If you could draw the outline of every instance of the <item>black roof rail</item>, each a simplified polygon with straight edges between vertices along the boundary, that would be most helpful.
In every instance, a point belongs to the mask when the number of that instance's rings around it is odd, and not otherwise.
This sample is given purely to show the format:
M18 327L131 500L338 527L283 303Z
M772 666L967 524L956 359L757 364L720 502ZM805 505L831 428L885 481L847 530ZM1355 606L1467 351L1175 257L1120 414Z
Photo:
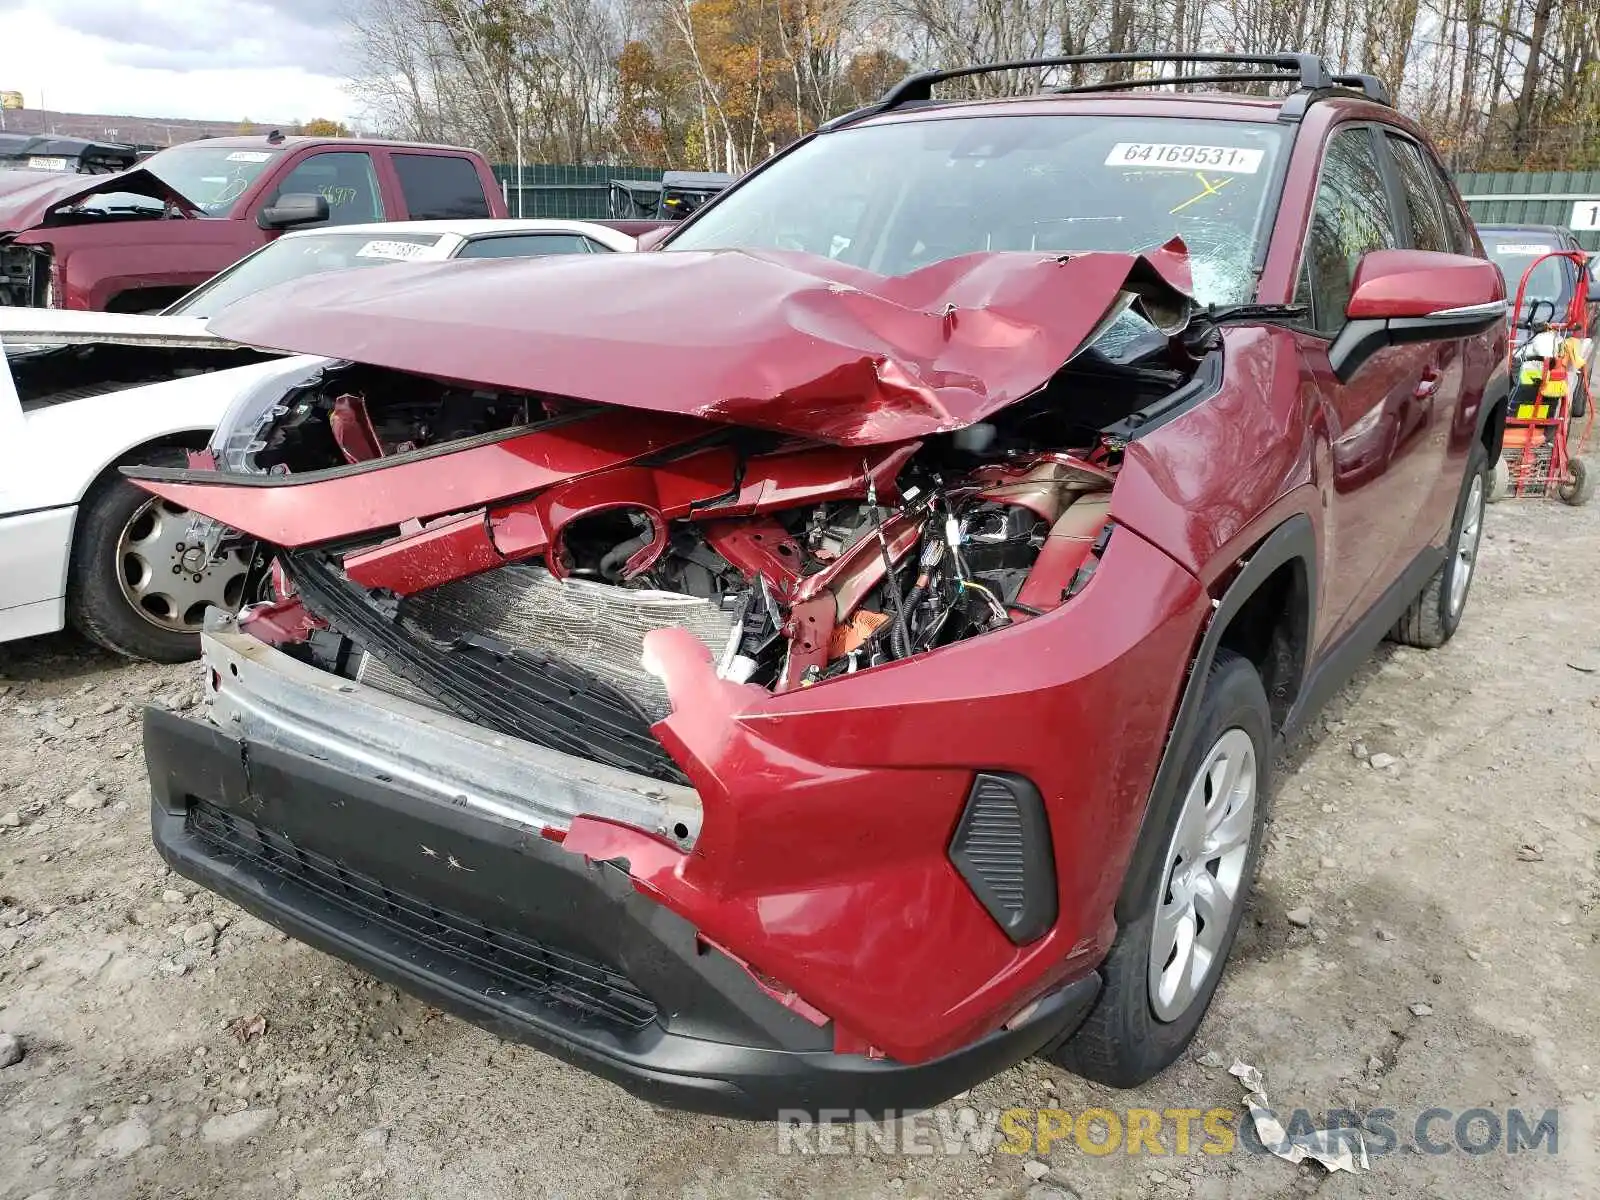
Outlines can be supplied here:
M1343 87L1358 90L1371 101L1392 107L1392 99L1385 83L1372 74L1332 74L1318 55L1299 53L1260 55L1133 52L1049 57L916 73L898 82L877 102L827 122L818 131L832 130L907 105L931 101L933 86L940 82L1005 71L1054 67L1149 63L1270 67L1274 70L1182 74L1115 80L1053 88L1053 94L1089 94L1177 84L1217 84L1250 82L1293 83L1296 90L1287 98L1280 113L1281 121L1298 121L1312 102Z
M1239 81L1291 82L1306 90L1326 89L1335 85L1335 78L1318 55L1299 53L1248 55L1197 53L1152 53L1131 52L1050 57L923 72L910 75L892 87L879 102L879 111L886 111L914 102L931 100L933 84L955 79L1007 71L1050 67L1136 63L1184 63L1251 66L1276 68L1275 74L1243 77ZM1115 86L1086 85L1099 90L1114 90L1123 86L1148 86L1151 81L1115 81ZM1158 82L1191 81L1185 77L1164 79Z
M1383 81L1372 75L1346 75L1335 76L1334 88L1317 90L1298 90L1286 98L1280 109L1278 120L1291 124L1303 118L1307 109L1316 101L1332 95L1349 94L1346 89L1357 90L1367 99L1387 107L1393 107L1389 91Z
M1275 73L1237 72L1193 75L1183 74L1143 77L1132 79L1104 81L1090 84L1070 85L1050 89L1051 94L1089 94L1181 83L1191 84L1198 83L1203 84L1249 82L1283 82L1289 79L1287 75Z
M1371 101L1393 108L1393 100L1388 86L1379 78L1370 74L1346 74L1333 77L1337 85L1360 91Z

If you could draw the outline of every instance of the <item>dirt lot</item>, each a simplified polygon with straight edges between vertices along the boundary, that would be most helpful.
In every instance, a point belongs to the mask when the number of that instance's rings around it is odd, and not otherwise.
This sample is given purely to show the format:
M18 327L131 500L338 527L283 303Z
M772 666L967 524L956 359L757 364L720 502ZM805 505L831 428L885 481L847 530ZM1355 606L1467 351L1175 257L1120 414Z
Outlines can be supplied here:
M1590 614L1600 586L1600 511L1524 502L1493 509L1481 569L1461 635L1436 654L1385 648L1282 767L1268 851L1241 946L1191 1058L1136 1093L1112 1093L1031 1061L959 1099L979 1122L1001 1108L1237 1108L1242 1089L1220 1068L1236 1056L1261 1067L1275 1108L1390 1110L1396 1146L1356 1177L1255 1153L1139 1155L1086 1155L1068 1137L1043 1158L1006 1153L781 1155L775 1128L659 1111L530 1049L504 1044L294 942L166 872L149 845L138 719L144 704L190 707L198 697L194 669L125 665L64 636L0 649L0 1030L19 1038L26 1056L0 1071L0 1197L112 1197L891 1196L1016 1198L1363 1196L1470 1198L1600 1196L1595 1111L1600 1079L1600 646ZM1453 1144L1454 1115L1476 1107L1505 1122L1557 1109L1558 1151L1467 1153ZM1430 1107L1450 1110L1424 1129L1444 1153L1417 1152L1415 1120Z

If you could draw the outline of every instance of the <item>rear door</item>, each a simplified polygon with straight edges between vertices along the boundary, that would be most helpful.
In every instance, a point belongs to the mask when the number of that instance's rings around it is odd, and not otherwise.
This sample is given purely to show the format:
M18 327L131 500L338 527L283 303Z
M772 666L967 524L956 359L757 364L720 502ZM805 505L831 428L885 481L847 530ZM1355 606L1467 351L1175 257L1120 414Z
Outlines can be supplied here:
M397 180L402 210L396 219L423 220L459 220L488 218L496 215L484 181L474 160L458 154L417 150L391 150L389 159Z
M1302 247L1296 302L1312 309L1308 327L1296 333L1304 382L1315 398L1313 419L1324 428L1313 470L1323 498L1324 569L1318 574L1322 595L1319 649L1348 629L1390 582L1389 566L1416 521L1422 466L1415 453L1428 425L1424 410L1439 379L1432 346L1392 346L1377 353L1347 383L1337 380L1328 358L1332 340L1342 327L1360 257L1373 250L1400 247L1406 230L1393 196L1381 133L1372 126L1337 125L1323 149L1312 221Z

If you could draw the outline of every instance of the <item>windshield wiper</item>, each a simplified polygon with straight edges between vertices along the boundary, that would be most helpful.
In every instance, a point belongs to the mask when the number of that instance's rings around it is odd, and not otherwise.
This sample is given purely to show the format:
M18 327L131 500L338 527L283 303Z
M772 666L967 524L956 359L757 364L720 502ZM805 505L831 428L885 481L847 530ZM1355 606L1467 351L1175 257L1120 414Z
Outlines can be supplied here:
M1243 303L1231 305L1208 305L1201 315L1212 325L1245 322L1259 322L1263 323L1284 321L1289 322L1302 320L1310 316L1309 306L1260 303Z
M124 203L116 204L87 204L72 206L66 210L81 215L91 216L136 213L159 215L166 211L167 206L159 202L153 202L149 204Z

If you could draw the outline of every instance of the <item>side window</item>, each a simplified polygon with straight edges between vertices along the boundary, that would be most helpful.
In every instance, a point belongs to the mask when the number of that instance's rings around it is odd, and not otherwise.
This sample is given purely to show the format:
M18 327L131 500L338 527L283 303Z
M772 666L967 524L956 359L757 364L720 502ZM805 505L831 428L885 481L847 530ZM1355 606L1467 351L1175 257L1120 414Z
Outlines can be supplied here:
M1397 247L1398 238L1384 183L1367 129L1348 129L1334 134L1324 153L1310 230L1303 250L1301 272L1297 288L1297 303L1310 304L1314 328L1332 335L1343 325L1357 265L1362 256L1371 250Z
M370 155L364 152L334 151L314 154L296 165L282 181L268 203L288 194L320 194L327 199L329 206L328 226L365 223L383 220L381 196Z
M456 254L456 258L511 258L560 254L582 254L606 249L577 234L546 233L548 234L508 235L480 238L467 242Z
M1411 228L1411 239L1414 249L1452 253L1455 249L1450 232L1446 225L1434 183L1420 147L1408 139L1389 133L1385 139L1396 164Z
M1464 213L1454 185L1446 171L1432 155L1424 153L1424 157L1431 173L1449 231L1454 252L1464 255L1478 257L1480 253L1470 222Z
M397 152L392 155L409 219L419 220L487 218L491 213L477 169L468 159L450 155L402 153Z

